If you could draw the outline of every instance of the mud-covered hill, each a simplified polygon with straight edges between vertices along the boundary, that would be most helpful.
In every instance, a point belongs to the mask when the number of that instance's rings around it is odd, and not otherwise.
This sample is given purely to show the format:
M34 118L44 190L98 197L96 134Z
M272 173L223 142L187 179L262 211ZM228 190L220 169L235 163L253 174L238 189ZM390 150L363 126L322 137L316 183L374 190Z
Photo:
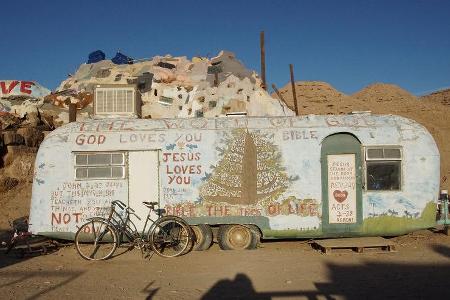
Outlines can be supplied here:
M297 99L298 99L298 110L300 115L311 114L342 114L349 113L356 110L366 110L367 108L364 104L358 101L354 101L347 95L337 90L329 84L325 82L315 81L299 81L295 83ZM283 99L291 110L295 110L292 93L291 84L288 84L279 90ZM275 93L271 96L277 97Z
M364 88L357 92L352 95L353 98L358 99L364 102L388 103L399 104L406 101L415 101L418 99L413 95L396 85L392 84L382 83L374 83Z
M431 93L431 94L420 97L421 100L438 104L441 104L446 106L450 106L450 89L444 89Z

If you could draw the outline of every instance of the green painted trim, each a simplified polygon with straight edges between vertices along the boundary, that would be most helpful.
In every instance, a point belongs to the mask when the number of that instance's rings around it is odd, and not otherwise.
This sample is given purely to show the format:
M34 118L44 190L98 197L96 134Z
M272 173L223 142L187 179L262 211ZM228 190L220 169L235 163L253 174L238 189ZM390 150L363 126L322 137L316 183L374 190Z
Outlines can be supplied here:
M51 238L64 240L68 240L73 241L75 237L75 233L73 232L38 232L37 235L40 235L45 236Z
M436 203L432 201L425 206L420 217L415 219L411 218L403 217L385 216L371 217L364 220L362 229L362 233L366 235L373 235L394 236L403 234L422 229L431 228L436 226Z
M229 224L253 224L259 227L262 231L270 229L270 226L268 217L260 216L238 216L216 217L209 217L203 216L201 217L187 217L183 218L189 225L206 224L212 225Z
M266 230L262 230L264 239L269 239L290 238L309 238L320 237L322 236L322 232L320 228L317 230L304 230L306 231L300 230L272 230L268 229Z
M347 133L338 133L329 136L324 139L321 150L321 167L322 189L322 225L324 234L340 234L357 232L361 231L363 219L362 206L362 168L361 145L358 139L351 134ZM327 155L338 155L341 154L355 154L356 188L356 198L357 222L354 224L329 224L328 197L328 166Z

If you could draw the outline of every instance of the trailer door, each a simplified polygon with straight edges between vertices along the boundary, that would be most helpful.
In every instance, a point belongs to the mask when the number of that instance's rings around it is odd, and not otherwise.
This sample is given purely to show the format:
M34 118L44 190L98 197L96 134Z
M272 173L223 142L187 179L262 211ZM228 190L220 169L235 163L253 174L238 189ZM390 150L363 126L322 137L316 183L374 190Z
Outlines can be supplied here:
M141 218L141 220L132 219L138 230L142 230L149 209L142 204L143 201L155 201L159 202L159 151L155 150L156 151L130 151L128 156L129 200L129 206L132 207Z
M362 176L361 157L361 145L357 138L350 134L340 133L329 136L322 143L321 159L322 165L322 201L323 205L322 210L323 214L322 223L324 235L337 235L360 231L362 223L362 187L361 180Z

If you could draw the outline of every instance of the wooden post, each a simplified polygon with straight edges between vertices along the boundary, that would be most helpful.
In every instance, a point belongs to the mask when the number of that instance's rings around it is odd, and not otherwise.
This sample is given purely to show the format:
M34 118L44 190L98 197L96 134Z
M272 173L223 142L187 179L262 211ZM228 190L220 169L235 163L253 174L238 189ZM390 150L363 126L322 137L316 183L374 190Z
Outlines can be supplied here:
M281 100L287 105L287 104L283 97L277 88L275 84L272 84L272 87L274 91L275 91L277 95L280 99Z
M293 97L295 112L295 113L297 117L299 113L298 110L298 106L296 94L296 91L294 77L293 66L294 65L290 64L290 71L291 85Z
M214 74L214 86L216 86L216 88L219 84L219 76L218 78L219 73L217 72L215 73Z
M75 103L70 103L69 106L69 122L75 122L76 120L76 118L77 108Z
M261 73L262 87L266 90L267 90L266 79L266 74L265 55L265 50L264 35L264 31L261 31L260 34L260 41L261 59Z

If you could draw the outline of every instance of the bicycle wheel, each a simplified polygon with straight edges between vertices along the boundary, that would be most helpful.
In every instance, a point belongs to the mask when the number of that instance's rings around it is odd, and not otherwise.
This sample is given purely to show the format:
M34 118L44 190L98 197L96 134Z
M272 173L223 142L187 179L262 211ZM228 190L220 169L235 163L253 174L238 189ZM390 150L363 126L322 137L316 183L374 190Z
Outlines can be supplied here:
M174 257L179 256L185 253L191 243L192 235L190 227L180 218L172 216L166 216L157 220L149 234L149 238L148 239L155 253L163 257Z
M81 257L87 260L105 260L112 256L118 245L118 241L117 234L113 226L111 226L105 219L93 219L81 226L75 236L75 244L77 252L79 253Z

